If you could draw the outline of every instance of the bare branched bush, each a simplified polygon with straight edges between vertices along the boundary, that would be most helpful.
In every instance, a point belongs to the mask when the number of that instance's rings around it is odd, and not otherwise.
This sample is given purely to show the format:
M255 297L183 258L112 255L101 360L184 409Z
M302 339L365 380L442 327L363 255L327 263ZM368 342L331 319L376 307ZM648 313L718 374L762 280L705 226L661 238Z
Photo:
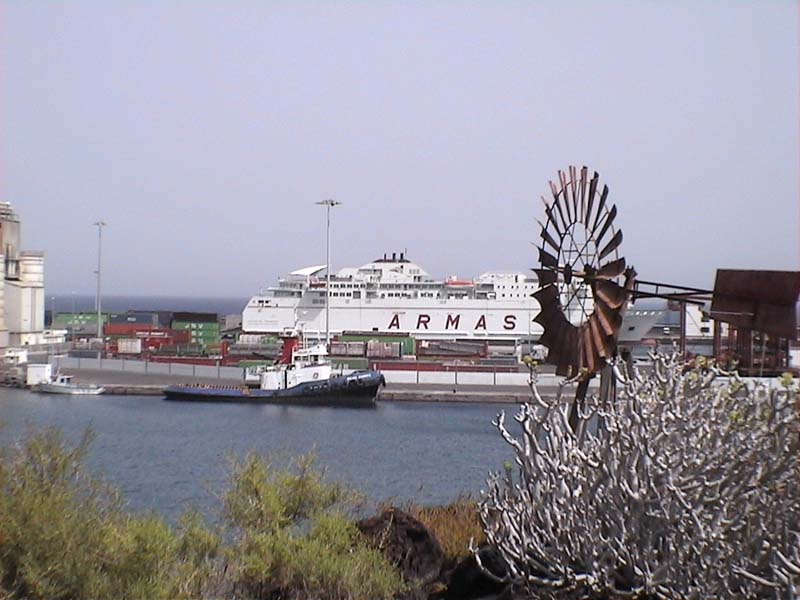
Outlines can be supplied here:
M653 372L643 373L617 361L610 366L617 386L616 396L605 402L592 395L579 411L579 423L573 432L567 417L573 398L565 396L563 385L555 398L543 398L532 379L533 398L515 417L522 431L518 438L508 431L502 412L494 423L505 441L512 446L518 468L493 475L479 505L488 541L498 550L506 565L509 582L519 590L541 597L580 598L599 597L660 598L797 597L800 574L798 551L798 387L788 376L767 384L743 380L707 361L686 364L675 354L653 354Z

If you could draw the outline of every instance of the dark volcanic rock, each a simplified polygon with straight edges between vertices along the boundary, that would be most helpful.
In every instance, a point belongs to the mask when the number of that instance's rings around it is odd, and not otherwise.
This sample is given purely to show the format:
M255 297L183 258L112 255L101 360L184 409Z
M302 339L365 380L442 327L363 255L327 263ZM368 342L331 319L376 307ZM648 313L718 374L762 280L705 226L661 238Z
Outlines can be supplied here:
M391 508L383 511L380 515L359 521L357 525L361 532L368 537L401 572L406 580L422 583L432 582L439 576L444 558L443 552L437 539L422 523L407 513L395 508Z
M486 575L479 567L474 556L469 556L456 565L446 578L446 590L436 597L445 600L467 600L488 597L497 597L507 591L507 585L495 581ZM498 577L503 577L506 572L505 566L497 551L486 545L479 549L482 565Z

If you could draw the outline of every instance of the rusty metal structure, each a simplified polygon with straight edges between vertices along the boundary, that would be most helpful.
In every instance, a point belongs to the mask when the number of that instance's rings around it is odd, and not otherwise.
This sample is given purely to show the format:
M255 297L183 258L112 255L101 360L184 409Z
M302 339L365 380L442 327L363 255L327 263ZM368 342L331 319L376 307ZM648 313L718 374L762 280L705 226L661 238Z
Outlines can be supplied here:
M680 351L686 351L686 305L693 304L705 307L711 302L709 314L714 323L714 356L719 361L737 365L742 374L764 374L766 367L773 372L788 365L788 340L797 339L797 303L800 296L800 272L718 269L714 291L654 281L637 280L636 273L618 252L624 235L614 224L617 214L616 205L608 206L608 185L600 185L599 173L570 166L567 171L559 171L557 182L550 181L551 198L542 197L546 218L543 224L540 220L539 267L535 269L541 287L533 294L542 307L535 319L545 329L539 341L548 348L548 362L555 365L559 375L580 378L577 399L584 398L589 379L601 371L617 352L617 339L624 312L629 303L639 298L663 298L681 310ZM723 339L721 323L727 323L727 338ZM759 341L761 356L757 357Z
M616 340L624 311L631 299L637 275L618 252L624 235L614 224L618 209L608 204L608 185L601 186L597 171L589 178L588 169L570 166L568 172L558 171L558 183L550 182L552 199L543 199L547 220L540 224L541 243L538 249L540 268L535 269L541 287L534 295L542 307L535 319L544 329L540 342L548 348L548 361L556 365L558 374L564 376L584 375L589 378L605 365L605 360L616 354Z

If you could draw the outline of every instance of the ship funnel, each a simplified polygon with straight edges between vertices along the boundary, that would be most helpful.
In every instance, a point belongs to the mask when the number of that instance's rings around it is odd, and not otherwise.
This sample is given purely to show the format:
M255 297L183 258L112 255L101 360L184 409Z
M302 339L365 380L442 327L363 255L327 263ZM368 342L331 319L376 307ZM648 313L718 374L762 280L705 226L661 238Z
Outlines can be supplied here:
M402 261L404 258L404 254L402 251L400 254L400 260Z
M394 251L392 254L392 261L396 261L396 254Z

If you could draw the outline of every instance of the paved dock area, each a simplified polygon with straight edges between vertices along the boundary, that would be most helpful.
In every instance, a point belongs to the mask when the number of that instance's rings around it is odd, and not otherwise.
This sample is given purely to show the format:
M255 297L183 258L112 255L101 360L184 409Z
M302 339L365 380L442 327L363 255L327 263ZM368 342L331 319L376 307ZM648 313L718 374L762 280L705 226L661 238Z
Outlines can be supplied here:
M390 402L449 402L510 403L518 404L530 400L531 394L529 386L489 385L402 384L391 384L380 390L379 400ZM178 375L152 374L118 371L79 369L62 369L65 373L73 376L77 383L92 383L104 386L108 394L151 395L161 395L165 386L186 383L216 385L238 385L240 381L211 378L204 378ZM553 395L556 391L555 386L544 386L539 388L543 395Z
M240 380L195 377L184 375L155 374L126 371L99 370L85 369L72 369L64 368L61 372L72 376L77 383L92 383L105 386L110 385L132 385L165 386L186 383L229 385L239 384Z

